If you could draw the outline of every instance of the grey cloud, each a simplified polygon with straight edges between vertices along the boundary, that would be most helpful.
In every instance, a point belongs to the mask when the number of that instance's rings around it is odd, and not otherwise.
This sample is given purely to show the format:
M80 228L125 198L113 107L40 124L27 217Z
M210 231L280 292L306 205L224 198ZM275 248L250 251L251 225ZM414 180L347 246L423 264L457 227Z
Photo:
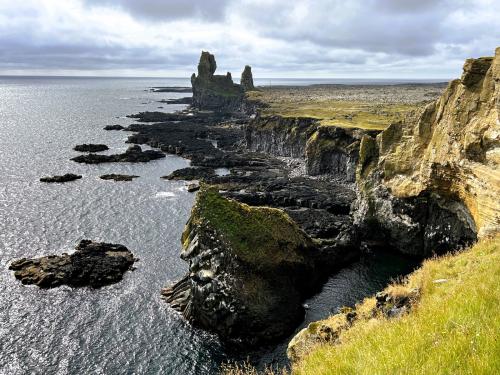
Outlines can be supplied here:
M225 14L225 10L230 0L200 0L139 0L83 0L87 5L94 6L106 6L119 8L127 12L133 17L144 18L155 21L169 21L175 19L180 19L195 18L212 21L219 21L223 19Z

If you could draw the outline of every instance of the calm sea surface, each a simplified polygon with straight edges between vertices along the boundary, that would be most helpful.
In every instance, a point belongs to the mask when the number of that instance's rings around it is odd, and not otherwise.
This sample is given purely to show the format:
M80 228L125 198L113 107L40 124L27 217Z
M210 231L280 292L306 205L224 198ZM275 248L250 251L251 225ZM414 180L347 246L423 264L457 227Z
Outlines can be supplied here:
M183 97L187 94L153 93L145 90L152 86L188 86L188 79L128 79L0 77L0 374L216 374L221 363L234 358L227 354L216 337L189 326L160 299L159 289L184 275L187 264L179 259L180 236L194 200L194 195L186 192L184 182L160 180L160 176L190 165L187 160L174 156L147 163L115 163L87 166L68 160L78 154L71 149L79 143L104 143L110 147L109 153L119 153L126 149L127 132L101 130L107 124L127 125L133 122L124 115L147 110L173 111L183 109L184 105L168 105L156 102L161 99ZM32 257L69 251L83 238L124 244L140 259L134 272L128 272L122 282L97 290L63 287L47 290L21 285L8 269L10 262L18 257ZM350 305L383 287L392 277L409 270L404 259L393 255L385 255L361 261L343 270L331 278L321 293L311 299L304 324L327 316L343 305ZM248 354L260 364L285 364L286 339L281 344ZM66 173L82 174L84 179L64 184L43 184L38 181L41 176ZM99 176L106 173L134 174L141 177L131 182L100 181ZM273 84L295 84L288 81L273 80Z

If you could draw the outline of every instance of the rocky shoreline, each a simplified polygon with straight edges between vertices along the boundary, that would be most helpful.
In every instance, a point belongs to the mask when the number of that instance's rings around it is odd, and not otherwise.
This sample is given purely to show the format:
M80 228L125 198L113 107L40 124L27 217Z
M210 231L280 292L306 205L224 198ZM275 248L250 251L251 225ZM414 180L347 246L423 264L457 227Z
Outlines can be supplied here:
M240 85L233 83L231 75L215 75L215 56L203 51L197 73L192 76L193 95L191 108L178 113L144 112L127 116L139 122L126 127L109 126L104 129L130 131L127 143L134 144L123 154L114 155L84 154L71 160L91 164L107 162L144 162L174 154L190 160L192 165L162 177L169 180L200 181L191 191L200 190L181 240L181 256L188 264L189 270L181 280L163 289L161 293L167 302L193 324L218 334L222 340L246 347L277 340L292 332L304 316L303 300L320 288L329 275L367 252L375 252L381 249L397 251L420 259L466 246L499 224L493 196L499 191L479 192L477 188L486 177L495 187L499 139L492 129L494 121L479 123L476 118L492 112L497 103L498 58L467 62L462 80L452 81L443 93L435 92L438 85L420 86L380 87L383 104L374 102L376 87L354 89L342 87L330 95L355 95L357 101L365 90L368 106L353 114L360 104L349 102L347 109L334 102L320 100L316 105L331 108L320 117L296 115L289 107L290 88L255 91L250 67L245 67ZM465 114L456 114L450 107L469 103ZM471 135L465 136L456 123L468 126ZM328 89L322 86L304 89L320 93ZM330 115L339 108L343 108L342 119ZM276 90L286 90L285 99L276 97ZM215 171L226 167L230 173L222 176ZM155 149L143 151L138 144L145 144ZM403 90L405 94L394 101L397 90ZM452 160L445 155L459 150Z

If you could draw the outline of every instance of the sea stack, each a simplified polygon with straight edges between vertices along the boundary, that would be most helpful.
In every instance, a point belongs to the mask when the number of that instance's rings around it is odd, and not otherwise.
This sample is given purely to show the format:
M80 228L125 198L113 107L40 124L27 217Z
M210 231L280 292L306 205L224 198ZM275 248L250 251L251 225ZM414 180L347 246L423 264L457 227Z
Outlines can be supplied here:
M203 51L198 66L198 75L192 74L191 79L193 94L193 107L202 110L211 110L217 112L231 112L237 110L241 105L243 98L243 90L242 86L234 83L229 72L225 75L214 75L217 67L214 55L207 52Z
M243 88L244 91L251 91L255 89L253 81L252 71L251 70L251 66L247 65L246 65L242 73L240 83Z

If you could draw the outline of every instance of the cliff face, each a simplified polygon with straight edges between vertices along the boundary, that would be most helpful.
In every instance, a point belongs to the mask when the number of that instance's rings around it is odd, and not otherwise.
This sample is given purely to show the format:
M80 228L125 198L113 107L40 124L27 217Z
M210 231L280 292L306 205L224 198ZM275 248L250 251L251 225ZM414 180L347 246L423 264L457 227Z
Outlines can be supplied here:
M314 266L314 258L318 251L310 239L282 210L264 207L252 207L221 197L215 189L203 188L198 194L196 203L182 238L183 246L181 257L189 263L189 273L181 280L162 292L172 307L182 312L184 317L196 325L217 332L223 339L238 342L255 343L276 338L290 331L303 318L302 297L317 281L318 276Z
M413 254L428 254L432 251L440 252L457 248L485 235L497 232L500 227L500 207L498 197L500 193L500 126L499 109L500 87L500 48L497 48L495 58L470 59L466 61L462 78L452 81L439 99L407 117L404 121L393 124L375 138L365 136L361 143L357 180L360 192L357 204L356 221L359 226L379 227L390 242L401 251Z
M196 108L204 110L212 110L218 112L229 112L238 110L241 105L243 98L243 87L234 83L229 72L225 75L214 75L217 67L214 55L204 51L202 52L198 66L198 76L193 73L191 80L193 91L193 101L192 105Z
M354 183L360 140L365 133L373 134L377 132L369 132L359 129L348 129L332 126L323 126L315 119L307 117L282 117L277 116L258 116L246 127L246 143L249 150L268 153L272 155L305 159L307 175L314 176L324 174L329 174L340 180Z

